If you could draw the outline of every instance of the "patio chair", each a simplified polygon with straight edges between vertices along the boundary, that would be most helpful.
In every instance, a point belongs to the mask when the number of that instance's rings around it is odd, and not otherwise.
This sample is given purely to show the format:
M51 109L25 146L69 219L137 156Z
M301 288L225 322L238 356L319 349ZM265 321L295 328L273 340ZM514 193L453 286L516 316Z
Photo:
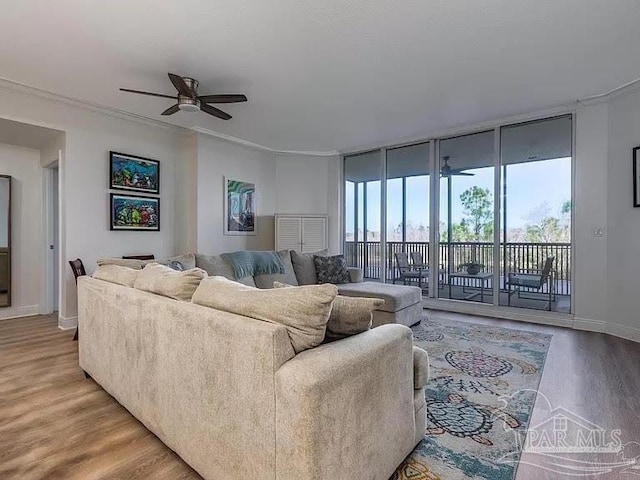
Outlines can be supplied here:
M421 267L414 268L409 264L408 257L406 252L398 252L394 254L397 266L400 274L400 278L403 282L404 286L412 282L418 282L418 286L422 287L423 280L428 283L429 272L427 268ZM395 285L396 279L394 274L393 282Z
M425 270L427 277L429 273L428 264L425 264L421 253L413 250L410 254L413 269L418 268ZM438 271L438 283L440 288L443 288L444 283L445 279L446 271L443 264L440 264L440 267Z
M538 297L526 297L521 295L522 289L529 291L535 290L540 291L548 282L548 310L552 311L552 302L555 301L555 288L553 270L552 268L555 257L551 256L546 258L541 269L520 269L515 272L509 273L506 281L506 285L508 290L508 305L511 305L511 297L514 293L518 293L518 298L523 298L535 300L542 300Z

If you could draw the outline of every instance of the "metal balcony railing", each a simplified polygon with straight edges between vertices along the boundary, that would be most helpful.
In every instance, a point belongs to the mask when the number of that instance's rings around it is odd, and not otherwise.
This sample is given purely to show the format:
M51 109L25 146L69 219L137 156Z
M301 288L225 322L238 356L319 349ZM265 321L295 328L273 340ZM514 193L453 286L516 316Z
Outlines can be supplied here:
M510 242L500 244L500 267L501 276L520 269L539 268L547 257L551 256L555 258L553 268L554 272L556 295L571 295L571 243L546 243ZM439 262L446 271L456 272L460 265L472 261L483 265L483 271L493 271L493 263L494 243L488 242L439 242ZM376 241L359 242L347 241L345 245L345 257L348 265L363 268L365 278L381 279L381 243ZM387 242L386 263L388 280L399 277L395 262L394 253L403 251L408 253L416 251L421 253L425 263L429 263L429 242Z

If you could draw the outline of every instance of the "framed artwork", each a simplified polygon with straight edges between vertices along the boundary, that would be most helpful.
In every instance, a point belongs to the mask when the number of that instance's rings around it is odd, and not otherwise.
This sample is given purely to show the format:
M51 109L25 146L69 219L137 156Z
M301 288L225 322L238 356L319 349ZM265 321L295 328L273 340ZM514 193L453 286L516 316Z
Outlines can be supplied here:
M110 230L125 231L160 231L160 199L155 197L149 197L110 193L110 200L111 209L110 222Z
M640 146L633 149L633 189L634 207L640 207Z
M110 170L110 189L123 190L153 194L159 194L160 178L160 162L155 160L145 158L111 151L109 160Z
M224 176L224 235L257 235L256 221L257 219L256 206L256 184L248 182L235 180Z

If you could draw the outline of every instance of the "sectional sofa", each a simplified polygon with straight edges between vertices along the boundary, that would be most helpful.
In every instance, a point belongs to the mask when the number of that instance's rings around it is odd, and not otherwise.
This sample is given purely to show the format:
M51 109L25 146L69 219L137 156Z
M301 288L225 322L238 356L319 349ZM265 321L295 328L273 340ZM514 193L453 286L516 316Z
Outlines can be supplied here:
M363 281L362 269L354 268L349 268L351 282L337 285L339 294L346 296L380 298L385 300L385 304L373 312L373 327L390 323L397 323L409 326L419 323L423 315L422 300L422 292L419 287L369 282ZM260 275L236 278L233 270L227 262L219 255L194 254L190 253L161 261L161 263L180 262L184 268L202 268L210 275L220 275L247 285L262 288L273 288L273 282L277 281L293 285L307 285L316 283L316 276L313 261L313 254L302 254L293 250L282 250L277 252L285 268L285 274ZM114 263L135 268L140 268L150 261L110 259L98 260L98 264ZM316 253L323 255L328 253L324 251Z
M78 278L79 361L82 369L207 480L267 479L276 480L387 480L424 435L426 426L425 387L428 374L428 363L425 351L413 346L411 329L401 325L385 325L295 354L287 329L283 325L265 322L186 301L181 301L140 289L90 277ZM217 259L200 257L199 261L214 271ZM182 258L188 269L191 259ZM262 282L256 278L245 282Z

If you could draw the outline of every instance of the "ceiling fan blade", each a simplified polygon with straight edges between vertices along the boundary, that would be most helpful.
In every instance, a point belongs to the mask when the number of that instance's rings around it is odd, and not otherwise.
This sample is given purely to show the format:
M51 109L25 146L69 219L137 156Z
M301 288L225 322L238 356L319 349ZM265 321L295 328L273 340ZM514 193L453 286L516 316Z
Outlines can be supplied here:
M198 97L202 103L230 103L247 102L247 97L242 94L220 94L218 95L204 95Z
M232 118L232 116L216 108L211 106L204 103L201 103L200 109L204 112L222 119L224 120L228 120Z
M132 93L141 94L151 96L159 97L163 98L176 99L176 97L167 95L149 92L134 90L130 89L120 88L121 91Z
M179 111L179 106L180 105L176 104L163 111L161 115L166 116L174 114Z
M455 172L455 171L451 173L451 175L456 176L473 176L476 175L472 173L460 172Z
M179 93L182 95L193 98L194 94L185 82L181 76L171 73L167 73L172 83Z

